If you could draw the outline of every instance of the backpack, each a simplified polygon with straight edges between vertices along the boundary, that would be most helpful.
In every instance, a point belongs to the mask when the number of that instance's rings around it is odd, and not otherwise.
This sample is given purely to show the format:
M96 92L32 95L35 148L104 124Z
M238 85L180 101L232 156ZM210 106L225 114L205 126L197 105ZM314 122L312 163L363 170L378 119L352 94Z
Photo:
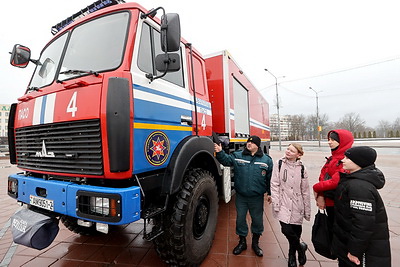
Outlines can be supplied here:
M304 165L301 164L301 178L304 178ZM282 163L282 159L280 159L278 163L278 171L280 172L281 167Z

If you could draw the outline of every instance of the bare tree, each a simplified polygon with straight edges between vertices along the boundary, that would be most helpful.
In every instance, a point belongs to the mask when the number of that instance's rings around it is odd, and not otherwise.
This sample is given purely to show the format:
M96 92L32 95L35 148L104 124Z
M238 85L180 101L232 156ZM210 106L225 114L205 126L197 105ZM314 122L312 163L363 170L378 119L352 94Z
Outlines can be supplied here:
M377 137L381 137L385 138L388 137L387 133L391 130L392 126L389 121L384 120L380 120L377 129Z
M364 132L366 128L365 123L365 122L360 116L360 115L353 112L351 113L349 113L345 114L343 118L338 121L336 125L338 129L339 128L346 129L354 133L359 132Z
M289 121L290 119L289 135L290 139L295 140L304 140L306 135L306 128L307 130L306 124L306 120L305 116L301 114L302 115L294 115L290 116Z
M315 130L316 122L316 116L312 115L308 115L306 118L306 128L307 138L310 139L315 139L317 138L316 133L316 128Z
M396 118L396 119L392 125L392 129L395 131L400 131L400 117Z
M379 121L379 125L375 128L367 127L364 120L360 116L359 114L353 113L347 113L337 122L329 122L327 114L321 114L319 118L319 125L322 126L321 136L321 140L325 139L328 132L333 129L340 129L338 128L346 129L352 132L355 138L370 138L381 137L385 138L396 137L400 137L400 116L391 124L390 122L383 120ZM315 114L306 116L302 114L294 115L288 116L289 138L292 140L298 140L317 139L317 122ZM277 132L277 125L270 124L271 132Z
M322 128L321 135L323 140L324 135L325 136L326 136L329 130L329 118L327 114L321 114L319 120L320 125Z
M307 128L309 136L313 139L318 139L317 130L317 119L316 115L309 115L307 118ZM328 131L329 119L327 114L320 114L319 117L318 122L320 127L321 126L322 127L322 131L320 132L321 138L322 140L325 135L326 135Z

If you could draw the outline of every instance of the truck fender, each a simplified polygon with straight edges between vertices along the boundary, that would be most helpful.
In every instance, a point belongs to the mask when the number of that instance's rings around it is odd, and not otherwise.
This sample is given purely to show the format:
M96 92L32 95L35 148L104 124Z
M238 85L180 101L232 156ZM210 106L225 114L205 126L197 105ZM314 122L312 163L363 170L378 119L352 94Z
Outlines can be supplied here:
M163 181L163 187L162 192L169 195L176 193L179 189L186 171L190 167L202 168L211 172L215 178L222 176L222 171L218 162L214 156L214 143L209 137L199 136L189 136L182 140L174 151L165 173ZM217 180L217 185L219 186Z

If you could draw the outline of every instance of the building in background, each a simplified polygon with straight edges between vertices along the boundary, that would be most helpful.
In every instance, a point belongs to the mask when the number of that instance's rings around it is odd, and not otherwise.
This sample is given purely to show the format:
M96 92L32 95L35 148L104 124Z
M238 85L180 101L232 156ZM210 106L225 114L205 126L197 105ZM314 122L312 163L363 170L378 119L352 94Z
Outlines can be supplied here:
M281 138L281 140L288 140L289 138L289 133L291 121L290 120L290 115L280 115ZM279 140L278 121L278 115L276 114L272 114L270 118L271 138L271 140Z
M0 137L7 137L8 129L8 121L11 104L0 104Z

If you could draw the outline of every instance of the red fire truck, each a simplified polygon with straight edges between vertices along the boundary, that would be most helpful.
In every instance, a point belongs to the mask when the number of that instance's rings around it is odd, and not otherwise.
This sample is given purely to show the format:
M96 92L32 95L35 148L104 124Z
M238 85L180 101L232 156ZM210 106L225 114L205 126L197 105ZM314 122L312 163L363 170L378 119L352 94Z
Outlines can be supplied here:
M36 67L25 94L11 107L8 133L11 164L16 164L23 172L10 175L8 179L8 194L34 211L57 218L70 230L80 234L108 233L108 226L126 224L143 219L144 238L153 241L159 255L167 262L174 265L195 265L201 263L209 251L213 240L217 221L219 198L229 202L234 181L229 168L223 167L215 160L213 142L221 142L228 153L243 147L248 137L255 134L261 137L263 152L268 153L270 136L268 103L255 88L227 51L204 57L188 42L180 37L180 23L178 14L165 13L162 7L148 11L138 4L112 0L99 0L53 27L54 38L44 47L38 60L31 59L29 48L15 44L11 57L11 65L25 68L29 62L35 63ZM162 11L161 18L156 17L157 11Z

